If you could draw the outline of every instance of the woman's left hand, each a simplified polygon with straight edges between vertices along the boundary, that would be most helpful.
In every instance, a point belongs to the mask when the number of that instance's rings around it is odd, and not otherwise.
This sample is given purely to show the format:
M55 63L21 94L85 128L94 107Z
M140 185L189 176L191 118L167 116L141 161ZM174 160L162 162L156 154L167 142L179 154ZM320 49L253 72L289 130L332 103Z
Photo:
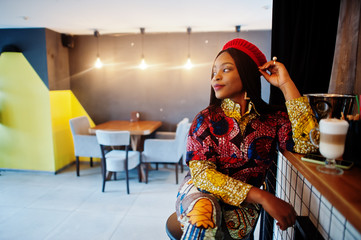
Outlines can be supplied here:
M275 61L270 61L259 67L260 72L269 83L276 87L280 88L280 89L283 93L286 100L297 98L301 96L299 92L291 78L286 68L282 63Z
M287 70L283 64L279 62L274 61L270 61L259 67L260 72L269 83L276 87L280 88L286 83L290 81L292 82L292 81Z

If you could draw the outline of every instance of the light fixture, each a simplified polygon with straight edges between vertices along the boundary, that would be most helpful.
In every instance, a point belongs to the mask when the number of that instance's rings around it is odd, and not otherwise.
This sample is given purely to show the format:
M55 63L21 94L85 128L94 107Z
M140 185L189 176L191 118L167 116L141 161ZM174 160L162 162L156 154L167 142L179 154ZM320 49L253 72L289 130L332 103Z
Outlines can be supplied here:
M241 26L242 25L236 25L235 27L235 31L237 34L237 38L240 38Z
M147 68L148 66L145 61L144 54L144 41L143 37L144 39L145 28L140 28L141 36L141 50L142 48L141 62L139 66L139 68L143 70Z
M96 29L94 32L94 35L97 39L97 58L95 63L94 66L99 69L100 68L102 68L103 64L100 59L99 52L99 37L100 35L98 31Z
M191 27L189 27L187 28L188 38L188 58L186 64L183 66L187 69L191 69L193 66L192 61L191 63L190 52L190 41Z

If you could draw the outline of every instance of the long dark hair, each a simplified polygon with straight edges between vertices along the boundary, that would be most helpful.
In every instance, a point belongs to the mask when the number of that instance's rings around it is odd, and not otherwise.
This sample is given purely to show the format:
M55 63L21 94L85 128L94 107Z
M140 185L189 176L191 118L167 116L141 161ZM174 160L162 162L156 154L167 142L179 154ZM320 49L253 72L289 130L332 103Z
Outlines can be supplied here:
M231 48L222 51L218 54L216 58L221 54L225 52L230 54L234 61L243 85L244 90L247 92L247 97L249 97L255 106L256 109L261 115L277 111L278 110L284 110L280 107L267 104L261 97L261 83L260 74L258 68L256 64L248 55L241 51L237 49ZM209 105L212 107L216 107L221 105L223 99L217 99L213 88L211 88L210 103Z

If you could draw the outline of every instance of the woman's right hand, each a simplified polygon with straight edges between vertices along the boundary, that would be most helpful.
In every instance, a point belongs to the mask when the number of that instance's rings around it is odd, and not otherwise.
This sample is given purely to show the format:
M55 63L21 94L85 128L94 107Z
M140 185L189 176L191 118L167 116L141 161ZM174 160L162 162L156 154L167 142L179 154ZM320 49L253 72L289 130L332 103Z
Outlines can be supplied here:
M277 224L281 230L285 230L289 227L292 227L295 223L297 215L292 205L278 198L272 194L268 192L255 187L252 187L247 196L246 201L248 202L261 204L265 211L269 213L277 222Z

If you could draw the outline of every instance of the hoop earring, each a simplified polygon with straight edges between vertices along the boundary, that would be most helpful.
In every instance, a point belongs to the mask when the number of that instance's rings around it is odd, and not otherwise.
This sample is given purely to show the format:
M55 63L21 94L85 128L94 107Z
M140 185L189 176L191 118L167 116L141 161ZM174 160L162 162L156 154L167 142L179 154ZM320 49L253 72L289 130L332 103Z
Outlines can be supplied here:
M247 96L247 92L245 92L244 96L244 100L250 100L249 96L248 98Z

